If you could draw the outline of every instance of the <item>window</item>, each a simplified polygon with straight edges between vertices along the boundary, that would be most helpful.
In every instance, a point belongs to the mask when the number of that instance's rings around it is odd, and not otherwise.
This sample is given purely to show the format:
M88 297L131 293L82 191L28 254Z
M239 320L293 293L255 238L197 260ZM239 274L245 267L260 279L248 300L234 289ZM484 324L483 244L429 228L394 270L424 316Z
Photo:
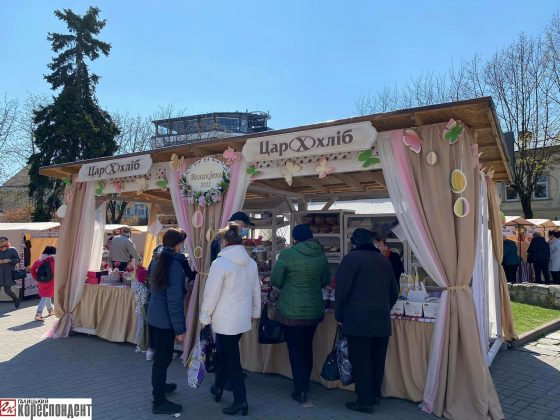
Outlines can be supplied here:
M505 200L508 201L518 201L519 199L519 197L516 191L511 186L505 185Z
M548 193L548 177L544 175L538 178L535 190L533 194L533 198L536 199L547 199L549 198Z

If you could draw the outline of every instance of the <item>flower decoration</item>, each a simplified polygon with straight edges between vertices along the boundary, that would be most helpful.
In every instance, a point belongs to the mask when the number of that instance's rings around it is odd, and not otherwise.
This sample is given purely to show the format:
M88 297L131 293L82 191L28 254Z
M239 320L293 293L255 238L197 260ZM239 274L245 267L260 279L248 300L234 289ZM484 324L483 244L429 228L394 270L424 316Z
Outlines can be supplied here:
M403 136L403 141L404 145L410 148L410 150L417 154L421 153L423 141L414 130L410 129L405 129Z
M169 163L171 168L178 171L183 165L184 163L184 158L182 155L180 159L176 153L172 154L170 163Z
M293 175L302 171L303 167L300 165L292 161L288 161L285 163L285 167L281 170L282 175L283 175L286 182L290 187L292 184L293 179Z
M372 149L368 149L364 151L363 151L358 154L358 161L362 162L362 166L363 168L367 168L373 165L378 164L382 161L378 157L373 155L373 151Z
M229 172L224 171L222 174L222 178L217 187L204 191L194 192L191 187L188 181L187 175L183 174L180 179L179 183L183 196L189 204L196 204L202 207L216 203L221 201L228 189L230 184L230 177Z
M257 170L256 165L251 165L247 167L247 174L251 176L251 178L256 178L260 176L261 175L261 171Z
M334 167L328 166L328 162L326 157L323 157L315 168L315 171L319 174L319 178L325 178L326 176L331 174L335 172L336 170Z
M168 189L168 183L167 179L164 178L156 180L156 184L160 189L164 191Z
M95 194L96 196L100 196L103 195L104 191L105 185L104 181L100 181L102 180L96 182Z
M226 163L229 167L230 166L236 161L240 159L240 157L239 153L235 152L235 150L229 146L228 147L224 152L222 156L226 159Z
M449 142L449 144L454 144L460 140L464 132L464 126L453 119L450 119L442 133L443 138Z

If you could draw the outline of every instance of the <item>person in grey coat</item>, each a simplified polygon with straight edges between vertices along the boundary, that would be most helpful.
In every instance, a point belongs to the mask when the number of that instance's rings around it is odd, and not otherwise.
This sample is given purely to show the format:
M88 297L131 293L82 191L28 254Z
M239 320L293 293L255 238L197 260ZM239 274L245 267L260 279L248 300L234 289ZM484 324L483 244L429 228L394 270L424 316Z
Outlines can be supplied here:
M398 290L391 264L387 258L381 255L373 243L376 234L360 227L352 233L351 241L354 247L342 260L335 275L336 283L336 301L335 318L342 326L342 334L348 339L349 355L358 401L345 404L350 410L366 413L373 413L373 405L379 404L381 396L381 389L388 343L391 332L390 312L398 297Z
M7 237L0 237L0 288L4 287L4 291L13 301L16 309L20 307L20 300L10 288L14 285L13 274L15 267L20 261L20 257L17 248L11 247Z
M155 354L152 369L152 393L154 398L152 410L153 414L174 414L182 411L182 406L167 400L166 394L173 392L177 388L176 384L166 384L167 369L171 363L175 341L183 342L186 332L186 327L184 310L185 284L185 272L183 268L185 257L181 252L186 236L185 232L179 229L170 229L163 235L163 247L159 255L155 269L150 276L151 297L148 306L147 317Z

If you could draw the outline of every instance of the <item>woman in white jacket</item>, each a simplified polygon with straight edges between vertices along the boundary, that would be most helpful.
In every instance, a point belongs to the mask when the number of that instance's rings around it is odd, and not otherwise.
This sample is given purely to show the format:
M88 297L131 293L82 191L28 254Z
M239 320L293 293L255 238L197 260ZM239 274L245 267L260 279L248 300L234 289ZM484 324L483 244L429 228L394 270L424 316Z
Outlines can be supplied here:
M243 416L248 414L245 383L240 360L239 343L242 333L252 330L252 318L259 318L261 310L261 293L257 267L256 263L250 257L242 244L241 230L239 226L233 223L220 232L222 249L216 260L212 263L206 283L200 315L200 322L204 325L211 324L213 331L216 335L217 346L220 353L221 366L216 373L215 383L210 390L215 397L216 403L220 401L226 381L230 381L233 389L234 401L232 405L223 409L223 414L234 415L240 412Z

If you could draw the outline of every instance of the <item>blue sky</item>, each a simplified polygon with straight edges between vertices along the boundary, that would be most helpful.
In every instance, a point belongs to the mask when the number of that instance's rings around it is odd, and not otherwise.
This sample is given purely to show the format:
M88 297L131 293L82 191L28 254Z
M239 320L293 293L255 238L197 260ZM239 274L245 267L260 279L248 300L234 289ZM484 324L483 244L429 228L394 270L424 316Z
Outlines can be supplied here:
M521 31L534 34L540 31L560 5L557 0L527 1L359 1L291 1L154 1L134 0L105 1L5 0L0 2L0 41L2 56L0 67L0 93L25 100L26 92L49 94L49 87L42 77L52 56L46 37L48 32L65 31L64 26L52 15L55 8L71 7L75 12L82 13L92 4L98 6L108 23L100 38L112 44L111 56L97 60L91 67L102 77L96 93L101 105L110 111L150 114L168 104L187 109L188 114L215 111L258 110L271 112L270 127L281 128L356 115L355 99L365 92L378 90L387 84L406 83L410 76L433 70L440 71L476 52L488 57L499 47L508 43Z

